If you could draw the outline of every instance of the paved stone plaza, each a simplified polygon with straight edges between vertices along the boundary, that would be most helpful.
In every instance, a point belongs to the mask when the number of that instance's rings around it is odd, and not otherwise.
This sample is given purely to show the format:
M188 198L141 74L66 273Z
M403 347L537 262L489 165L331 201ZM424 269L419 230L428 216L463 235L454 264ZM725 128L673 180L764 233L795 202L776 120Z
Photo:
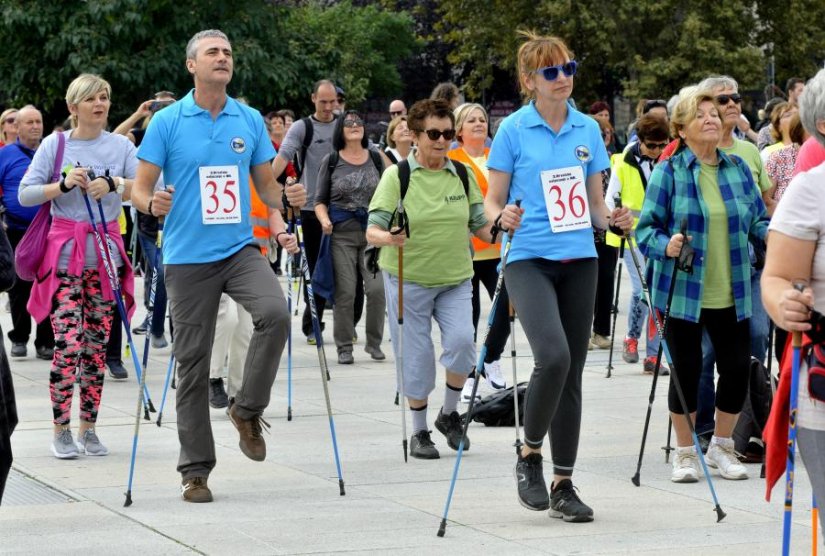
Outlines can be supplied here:
M329 383L347 496L339 496L316 350L300 334L299 318L292 319L298 339L294 346L293 421L286 421L286 358L282 363L265 418L272 425L266 462L256 464L240 453L237 433L223 410L211 410L218 463L208 482L216 498L213 504L193 505L181 501L176 467L178 452L173 389L167 402L162 427L142 422L131 508L123 507L133 435L137 388L131 361L129 381L106 380L97 433L110 450L108 457L59 461L51 455L52 421L48 390L49 363L34 359L32 343L27 359L11 361L21 422L12 438L15 462L0 515L0 551L4 554L247 554L584 554L717 555L778 554L782 535L783 487L776 487L772 504L764 502L764 481L759 478L759 466L749 466L749 481L714 480L727 519L717 524L705 478L696 484L672 484L661 446L665 444L667 377L659 382L640 489L632 485L651 380L638 365L623 364L617 342L613 378L605 379L608 351L591 351L585 371L583 428L575 481L583 500L595 509L594 523L568 524L518 505L513 475L515 434L513 428L487 428L474 422L469 431L473 448L463 458L445 538L436 537L456 456L436 430L432 436L443 457L437 461L402 460L400 412L393 402L396 374L386 331L387 362L372 362L360 345L355 352L355 366L337 366L334 345L326 347L332 379ZM811 549L810 488L805 471L797 473L792 553L807 554ZM151 353L147 383L155 404L159 406L170 349ZM528 345L520 329L517 338L519 380L527 380L533 365ZM440 406L443 385L432 395L430 421ZM10 328L10 314L2 312L0 319L4 332ZM626 313L619 316L617 337L623 337ZM510 377L510 358L504 357L501 365ZM142 355L144 337L135 337ZM330 326L325 341L333 342ZM622 292L631 290L626 279Z

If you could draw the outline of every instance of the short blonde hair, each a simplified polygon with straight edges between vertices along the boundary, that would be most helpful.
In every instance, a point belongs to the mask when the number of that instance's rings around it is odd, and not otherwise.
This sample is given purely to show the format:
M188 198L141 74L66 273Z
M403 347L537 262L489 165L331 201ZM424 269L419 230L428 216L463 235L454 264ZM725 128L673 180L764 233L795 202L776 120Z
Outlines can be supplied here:
M387 143L390 148L395 149L396 145L395 141L393 138L394 133L396 129L401 122L407 122L407 115L400 115L392 119L388 126L386 139Z
M465 122L473 110L480 110L488 124L488 132L489 130L489 118L487 113L483 106L477 103L464 103L455 109L454 113L456 121L456 138L459 143L463 143L460 133Z
M712 90L697 88L688 92L684 95L680 93L680 100L675 106L670 120L672 136L680 138L679 132L683 130L696 116L700 104L707 101L711 102L718 112L720 108L715 95Z
M770 122L771 127L770 130L771 136L775 141L780 142L782 141L781 124L781 117L785 114L797 106L787 102L782 102L774 106L772 113L771 111Z
M19 112L17 108L10 108L0 113L0 133L2 133L2 138L3 143L7 143L7 138L5 132L1 131L3 126L8 118L8 117L13 115Z
M524 36L527 40L518 48L517 59L520 89L523 97L528 100L535 99L535 93L526 87L525 78L543 67L560 64L573 59L573 53L560 37L539 35L532 31L519 31L520 35Z
M105 90L111 100L111 87L109 83L98 75L90 74L81 74L71 82L67 90L65 99L68 105L78 105L83 101ZM73 127L77 127L77 119L75 115L71 115L71 119Z

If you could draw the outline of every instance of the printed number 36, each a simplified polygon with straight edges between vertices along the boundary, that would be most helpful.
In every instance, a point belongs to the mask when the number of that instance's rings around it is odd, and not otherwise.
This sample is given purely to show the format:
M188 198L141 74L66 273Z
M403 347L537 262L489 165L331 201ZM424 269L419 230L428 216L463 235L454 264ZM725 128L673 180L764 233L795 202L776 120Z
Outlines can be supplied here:
M228 199L231 204L230 206L224 206L222 211L227 214L234 211L237 203L237 199L235 193L231 190L235 184L235 180L228 180L225 182L222 194L223 199L219 199L217 195L218 191L218 184L214 181L211 180L206 183L206 186L211 188L211 192L209 196L213 203L213 208L207 209L207 214L214 214L221 208L222 202L220 201Z
M586 203L584 197L575 193L577 188L583 182L577 182L571 187L566 204L562 199L562 190L560 186L556 185L551 186L549 190L551 194L555 193L556 198L554 204L558 206L560 214L553 217L553 220L557 222L565 219L568 209L574 217L579 218L584 215L586 208Z

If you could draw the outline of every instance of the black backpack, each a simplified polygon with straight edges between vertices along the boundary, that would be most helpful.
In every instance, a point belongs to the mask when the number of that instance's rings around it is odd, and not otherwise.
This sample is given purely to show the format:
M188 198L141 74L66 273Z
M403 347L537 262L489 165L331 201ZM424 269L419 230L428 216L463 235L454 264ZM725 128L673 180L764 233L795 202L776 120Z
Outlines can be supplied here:
M299 120L303 122L305 129L305 133L300 152L295 154L293 165L300 180L303 179L303 174L307 151L310 146L311 145L314 133L314 127L311 117L305 117ZM334 120L337 116L332 119Z
M411 171L408 160L404 159L397 163L400 186L400 200L403 201L409 187ZM375 246L369 245L366 250L365 255L366 267L375 276L380 270L378 262L380 252L380 248ZM453 160L452 162L461 181L466 195L469 204L469 180L467 168L463 163ZM393 211L391 222L395 219L396 211ZM330 174L334 166L330 165Z
M514 410L514 386L491 394L474 404L471 419L487 426L511 427L515 425ZM523 424L524 410L524 400L527 383L520 383L518 387L519 413L519 421ZM464 423L469 416L465 412L461 417Z
M367 149L371 160L378 171L379 179L384 170L383 163L379 152L372 149ZM331 178L334 170L340 158L340 155L338 151L333 151L330 155L328 161L328 175L331 180Z

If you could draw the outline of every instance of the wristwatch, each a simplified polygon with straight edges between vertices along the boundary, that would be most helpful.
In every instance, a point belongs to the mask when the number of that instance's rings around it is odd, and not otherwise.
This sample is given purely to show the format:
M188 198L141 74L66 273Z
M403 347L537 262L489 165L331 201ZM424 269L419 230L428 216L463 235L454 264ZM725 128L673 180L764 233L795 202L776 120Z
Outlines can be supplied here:
M116 191L118 195L122 195L124 193L126 185L125 180L123 177L118 177L116 178L117 184Z

